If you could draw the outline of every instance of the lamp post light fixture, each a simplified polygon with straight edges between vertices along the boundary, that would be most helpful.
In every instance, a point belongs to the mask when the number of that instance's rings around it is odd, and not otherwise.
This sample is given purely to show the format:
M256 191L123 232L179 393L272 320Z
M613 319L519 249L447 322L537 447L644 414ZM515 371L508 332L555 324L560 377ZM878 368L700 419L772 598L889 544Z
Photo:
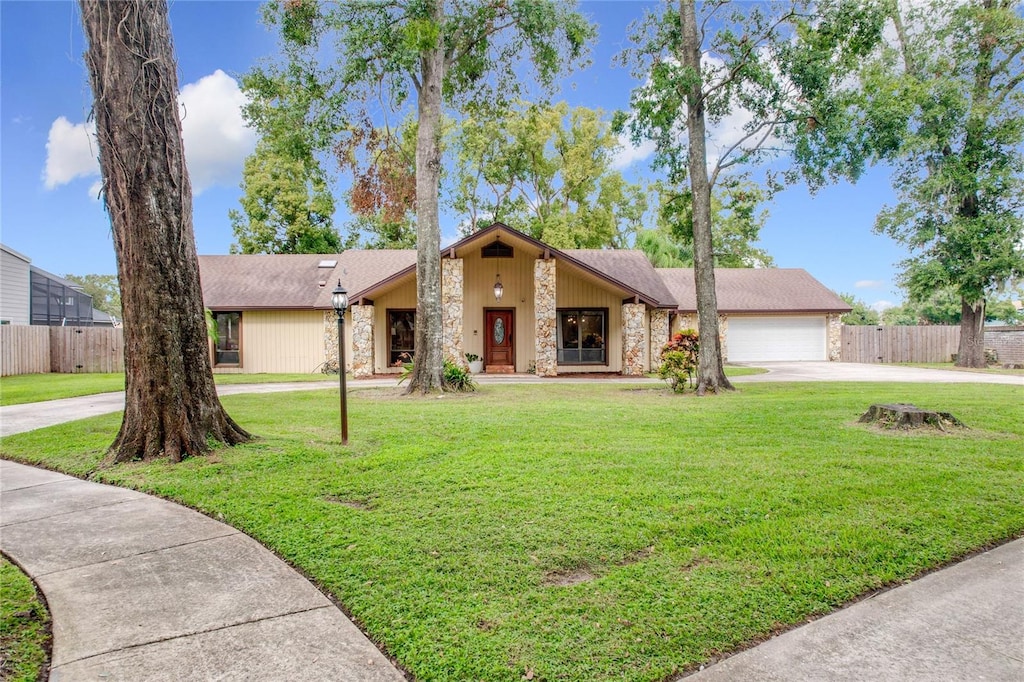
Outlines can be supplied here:
M331 300L338 319L338 345L340 396L341 436L343 446L348 445L348 429L347 406L345 361L343 324L345 312L349 304L347 292L342 285L339 277L338 283L332 292Z

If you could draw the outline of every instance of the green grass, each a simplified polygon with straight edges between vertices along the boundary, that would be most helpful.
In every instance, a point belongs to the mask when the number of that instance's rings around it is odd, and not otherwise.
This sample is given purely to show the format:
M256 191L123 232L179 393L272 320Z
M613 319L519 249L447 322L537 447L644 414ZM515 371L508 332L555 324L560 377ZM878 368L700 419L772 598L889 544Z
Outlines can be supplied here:
M124 390L124 373L108 373L59 374L49 373L10 376L0 379L0 405L4 406L96 394ZM215 380L218 385L317 381L331 380L330 376L319 374L214 374Z
M158 462L98 468L120 420L113 415L5 438L2 455L156 493L193 506L247 532L307 573L344 605L366 632L420 680L518 680L530 670L538 680L660 680L857 598L1024 532L1024 389L1012 385L746 384L739 392L700 399L651 385L565 384L483 386L473 395L423 399L401 397L392 389L354 391L350 403L351 446L339 446L336 390L224 398L233 417L263 439L174 465ZM905 402L953 412L972 428L966 433L888 433L855 424L860 413L875 402Z
M20 569L5 558L0 558L0 678L6 682L33 682L46 678L43 674L47 662L50 637L48 612L36 592L34 584Z
M983 368L964 368L955 366L951 361L944 363L897 363L902 366L932 369L939 369L980 373L1002 374L1024 376L1024 369L1008 369L996 366Z
M728 377L732 377L754 375L767 373L766 369L757 367L739 366L725 365L724 368L725 373Z

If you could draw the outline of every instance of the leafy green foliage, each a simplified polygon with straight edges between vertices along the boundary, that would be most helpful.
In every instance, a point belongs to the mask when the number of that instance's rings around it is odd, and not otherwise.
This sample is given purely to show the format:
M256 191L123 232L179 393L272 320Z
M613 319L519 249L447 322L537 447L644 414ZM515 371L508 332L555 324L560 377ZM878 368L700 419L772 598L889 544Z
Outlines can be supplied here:
M91 296L93 307L104 312L117 319L122 319L120 290L117 275L104 275L94 274L80 275L67 274L64 278L82 287L83 292Z
M882 317L887 325L913 325L922 324L945 325L957 325L961 323L962 310L961 299L951 288L943 288L918 301L907 301L903 305L885 310ZM1012 293L1010 297L1004 297L988 302L985 308L985 319L989 322L999 321L1009 324L1017 324L1024 320L1024 312L1017 309Z
M886 6L895 37L866 57L854 78L829 101L825 117L829 124L807 139L799 150L834 158L836 148L843 151L845 175L856 177L867 162L880 160L892 164L897 203L882 209L874 229L904 244L913 255L903 263L902 283L913 301L923 302L939 289L952 289L962 304L960 363L982 365L981 330L987 299L1024 274L1024 57L1024 20L1018 3L1008 0L979 1L932 0L922 3L891 3Z
M673 335L672 340L664 346L661 355L661 363L658 369L658 376L667 382L674 392L682 393L693 378L693 374L697 367L699 344L698 334L695 330L687 329Z
M464 231L471 232L495 220L510 224L558 248L596 248L627 244L630 233L637 229L647 208L647 198L641 186L626 181L620 172L612 168L614 154L620 143L600 110L569 106L563 102L551 105L521 103L496 115L469 116L461 122L452 143L457 153L452 207L469 217Z
M335 253L341 250L340 240L332 224L334 201L319 165L309 159L293 158L265 138L259 142L255 151L244 163L242 186L244 193L240 200L242 211L231 209L229 214L236 242L231 248L233 253Z
M449 358L444 358L442 372L443 386L444 390L454 392L476 391L476 382L472 379L472 375L467 366L457 363ZM414 375L415 363L407 354L403 354L404 358L401 367L397 384L400 385ZM467 354L467 362L471 361Z
M699 664L872 593L1024 532L1024 472L1020 456L1023 429L1020 386L956 384L751 384L713 401L673 400L668 411L664 389L610 384L483 385L472 395L430 400L404 400L395 389L353 389L349 400L351 437L348 449L337 447L337 389L268 396L226 396L225 405L262 435L261 440L168 466L162 461L97 469L119 420L113 415L3 438L2 455L158 494L219 517L257 539L314 580L417 679L509 680L533 671L535 679L651 681L673 678ZM895 393L902 401L949 410L971 426L969 436L880 434L852 423L868 404L892 401Z
M774 258L763 249L753 246L767 217L767 211L759 208L767 199L767 193L753 182L731 177L722 180L711 194L712 240L715 267L774 267ZM675 187L663 182L657 182L652 186L658 198L658 213L657 228L638 231L634 247L644 251L655 267L693 267L693 211L692 192L687 188Z
M868 307L865 302L856 298L853 294L843 293L838 294L853 310L843 315L841 319L842 323L846 325L860 325L869 326L878 325L880 321L880 317L878 312Z

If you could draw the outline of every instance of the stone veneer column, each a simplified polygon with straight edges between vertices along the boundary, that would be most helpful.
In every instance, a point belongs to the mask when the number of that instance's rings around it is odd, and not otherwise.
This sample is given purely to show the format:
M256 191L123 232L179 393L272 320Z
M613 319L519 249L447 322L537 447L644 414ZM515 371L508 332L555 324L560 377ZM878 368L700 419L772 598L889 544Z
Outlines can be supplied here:
M833 313L827 315L827 356L829 361L841 361L842 349L842 323L840 314Z
M719 315L719 340L721 348L722 358L722 362L724 363L728 361L728 316L724 315Z
M353 378L372 377L374 373L374 306L362 304L351 306L352 342L352 356L351 360L352 374Z
M644 362L644 340L645 335L644 322L645 304L627 303L622 305L622 374L628 376L641 376L645 373Z
M688 314L677 314L675 321L673 333L688 330L696 330L697 326L696 318L696 314L686 313Z
M324 353L325 361L322 367L322 373L336 373L338 369L338 334L337 315L333 309L324 312Z
M665 310L655 309L650 312L650 370L655 371L661 366L661 355L664 345L670 340L669 317L669 311Z
M557 376L557 354L556 261L552 259L539 259L535 261L534 272L535 318L535 370L537 376Z
M463 349L464 325L464 280L463 259L457 258L442 259L442 288L441 293L442 315L442 355L463 367L467 367Z

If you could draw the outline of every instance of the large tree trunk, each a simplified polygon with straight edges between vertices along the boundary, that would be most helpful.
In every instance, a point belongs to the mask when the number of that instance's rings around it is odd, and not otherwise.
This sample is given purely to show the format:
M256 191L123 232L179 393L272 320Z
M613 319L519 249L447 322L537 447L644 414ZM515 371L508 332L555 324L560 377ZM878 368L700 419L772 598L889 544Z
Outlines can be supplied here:
M706 133L702 87L703 82L700 76L700 46L694 0L680 0L680 17L682 32L682 46L681 63L698 75L687 95L688 162L693 204L694 272L698 320L699 347L696 390L699 396L710 390L733 389L725 375L722 360L714 269L714 261L711 226L711 196L706 157Z
M417 266L417 306L415 336L415 361L408 392L428 393L443 390L442 371L442 308L441 304L440 235L438 201L441 165L441 149L440 145L442 90L445 64L443 43L439 40L437 45L422 53L418 97L418 130L416 154ZM432 0L432 19L439 27L443 20L443 3L439 0Z
M961 327L956 366L971 368L982 368L986 367L984 343L985 299L972 302L962 298L962 306Z
M235 445L252 437L233 422L220 405L212 375L192 222L191 190L183 150L177 98L177 77L165 2L161 0L80 0L83 24L88 41L86 59L94 96L94 110L106 205L110 214L122 297L125 345L126 406L120 431L111 448L116 462L165 456L174 461L208 451L210 439Z

